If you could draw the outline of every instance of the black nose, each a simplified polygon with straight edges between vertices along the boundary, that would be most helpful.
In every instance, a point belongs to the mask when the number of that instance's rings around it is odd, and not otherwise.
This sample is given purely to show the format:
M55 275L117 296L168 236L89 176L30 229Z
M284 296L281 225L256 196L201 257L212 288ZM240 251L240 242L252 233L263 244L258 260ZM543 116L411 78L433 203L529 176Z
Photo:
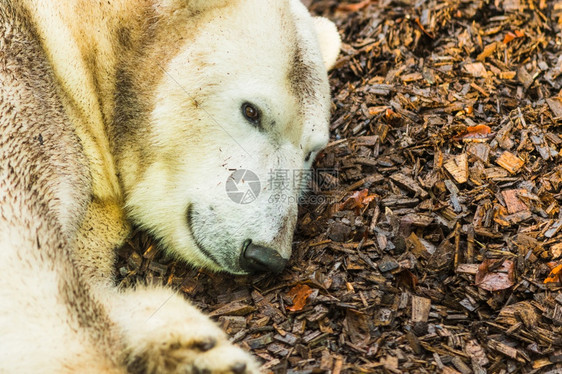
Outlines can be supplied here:
M282 271L287 263L287 259L282 258L280 254L274 249L258 245L254 245L251 240L245 240L240 257L240 265L245 271L252 272L265 272L278 273Z

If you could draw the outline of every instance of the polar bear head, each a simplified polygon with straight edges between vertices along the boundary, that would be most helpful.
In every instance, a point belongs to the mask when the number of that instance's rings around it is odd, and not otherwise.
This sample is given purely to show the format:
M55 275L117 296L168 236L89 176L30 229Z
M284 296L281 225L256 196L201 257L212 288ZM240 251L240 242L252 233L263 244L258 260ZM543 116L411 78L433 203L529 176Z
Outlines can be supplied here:
M339 37L334 25L325 19L311 17L299 0L241 0L237 1L187 1L182 9L188 13L188 29L177 52L165 64L153 67L163 71L153 94L146 127L130 150L123 149L123 160L136 159L136 166L119 168L125 191L128 214L136 224L152 232L176 256L198 266L241 274L257 271L280 271L289 258L297 214L297 201L303 180L316 155L328 142L330 98L327 70L335 61L339 50ZM170 0L164 6L175 7L180 0Z

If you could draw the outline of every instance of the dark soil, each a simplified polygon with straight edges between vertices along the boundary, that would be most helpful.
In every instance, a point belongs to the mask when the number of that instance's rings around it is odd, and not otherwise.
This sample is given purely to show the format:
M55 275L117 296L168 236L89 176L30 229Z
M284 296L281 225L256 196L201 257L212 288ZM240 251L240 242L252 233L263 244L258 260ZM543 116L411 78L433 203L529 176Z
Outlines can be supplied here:
M336 68L330 73L333 93L332 141L316 160L318 179L301 209L293 257L287 269L278 276L237 277L194 270L169 259L141 232L120 252L119 272L124 286L142 280L172 285L217 321L234 340L261 359L264 371L298 373L562 373L562 193L562 33L562 3L552 0L436 1L382 0L345 4L332 0L305 1L313 13L322 14L336 21L344 43Z

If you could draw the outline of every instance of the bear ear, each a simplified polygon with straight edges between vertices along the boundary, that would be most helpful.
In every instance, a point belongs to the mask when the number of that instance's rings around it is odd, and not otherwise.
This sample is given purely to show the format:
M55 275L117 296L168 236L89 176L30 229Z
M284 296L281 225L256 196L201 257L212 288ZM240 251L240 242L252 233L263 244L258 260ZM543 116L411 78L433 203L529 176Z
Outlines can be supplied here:
M313 20L323 59L326 69L329 70L334 66L340 51L341 43L341 39L336 27L333 22L323 17L313 17Z

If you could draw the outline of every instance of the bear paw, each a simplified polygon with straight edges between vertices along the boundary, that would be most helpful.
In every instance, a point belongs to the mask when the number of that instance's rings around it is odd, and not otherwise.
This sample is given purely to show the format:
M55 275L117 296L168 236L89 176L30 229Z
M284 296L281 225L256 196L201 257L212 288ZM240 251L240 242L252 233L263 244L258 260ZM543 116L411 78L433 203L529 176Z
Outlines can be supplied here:
M154 340L143 347L136 347L135 351L129 353L128 371L134 373L178 373L209 374L216 373L247 374L259 372L256 364L252 357L244 351L228 342L224 336L214 336L208 335L199 337L174 334L166 338L154 336Z
M252 356L230 342L226 334L210 319L182 298L166 289L148 289L139 289L121 294L117 297L113 294L111 313L114 321L119 325L127 340L126 359L128 371L134 373L161 373L210 374L217 373L248 374L259 373L258 366Z

